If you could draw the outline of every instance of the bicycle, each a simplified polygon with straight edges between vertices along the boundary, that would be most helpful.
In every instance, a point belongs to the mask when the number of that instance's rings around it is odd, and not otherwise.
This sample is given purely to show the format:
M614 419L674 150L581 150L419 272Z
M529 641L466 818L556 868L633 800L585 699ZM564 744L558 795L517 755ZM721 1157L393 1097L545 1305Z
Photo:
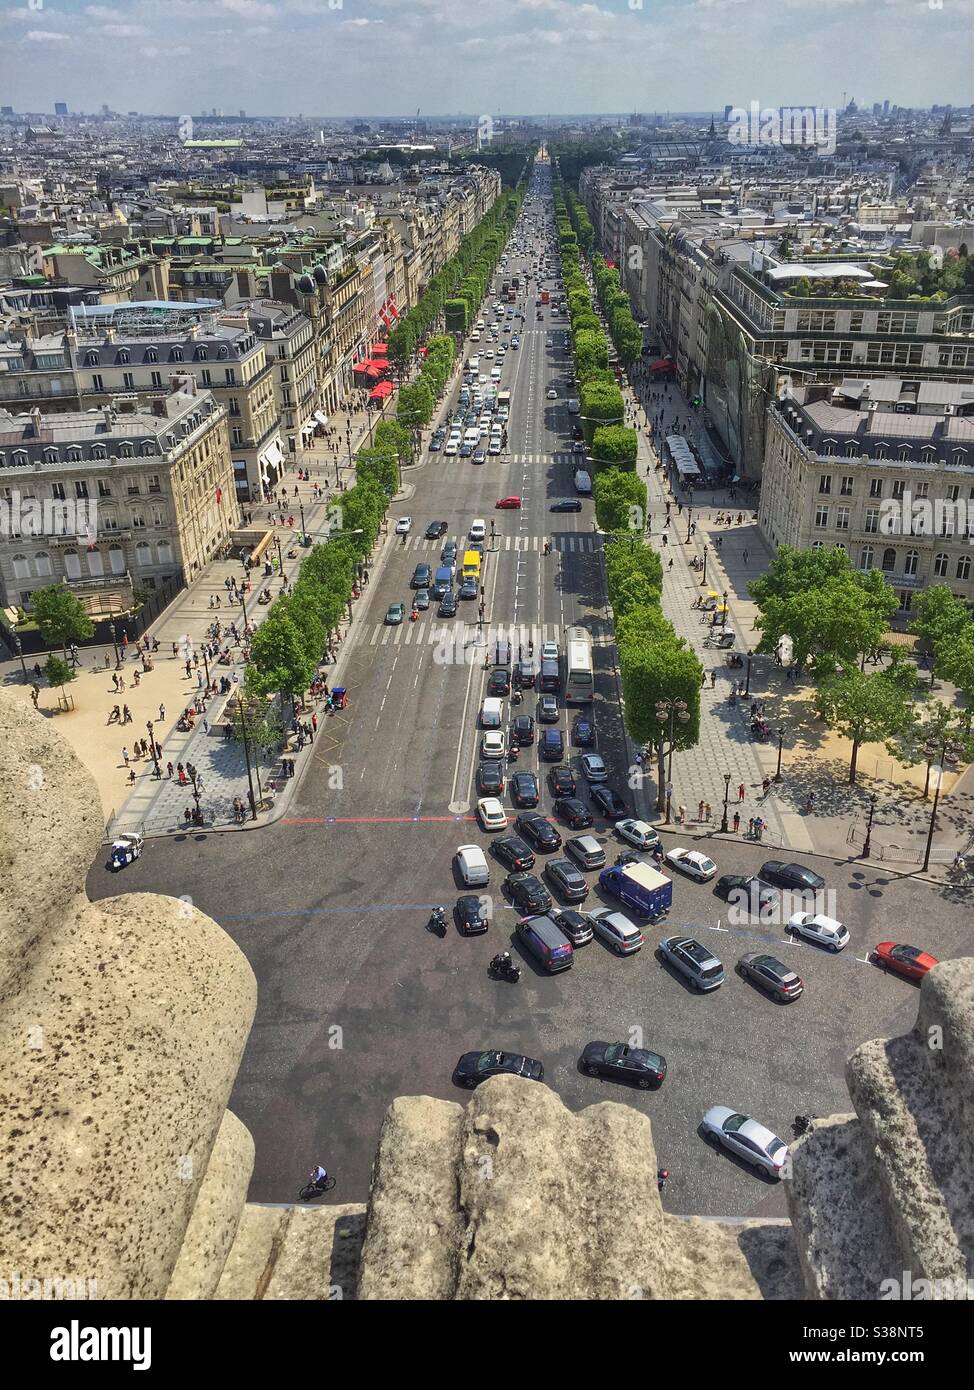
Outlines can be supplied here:
M335 1187L337 1179L329 1174L323 1182L309 1182L300 1189L298 1196L300 1201L308 1201L330 1191Z

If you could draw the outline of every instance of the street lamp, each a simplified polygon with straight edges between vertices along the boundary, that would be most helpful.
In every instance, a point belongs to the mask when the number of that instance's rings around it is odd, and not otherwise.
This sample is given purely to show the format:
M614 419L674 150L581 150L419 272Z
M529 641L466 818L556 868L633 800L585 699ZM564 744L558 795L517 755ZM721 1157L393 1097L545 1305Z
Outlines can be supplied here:
M154 774L157 779L161 778L161 771L156 751L156 745L154 737L154 728L153 721L148 720L146 726L149 736L149 744L154 766Z
M307 541L307 536L305 518L303 508L303 502L299 499L299 508L302 532L302 545Z
M15 655L19 658L22 668L24 682L26 683L29 678L24 659L21 640L17 634L13 632L12 637Z
M725 786L721 827L721 833L726 834L728 831L728 811L729 789L731 778L730 772L723 774Z
M707 583L707 565L709 550L709 545L705 544L703 551L703 568L701 585L705 587Z
M688 722L690 717L686 702L674 699L657 701L655 708L656 718L659 723L669 722L669 744L666 780L668 786L672 784L672 765L674 746L674 734L675 722L678 718L683 723ZM658 787L657 811L663 809L663 787ZM671 797L666 795L666 822L670 820L670 807Z
M283 558L280 537L275 535L275 540L277 548L279 564L279 573L283 578Z
M750 682L752 657L752 653L749 650L746 655L747 668L745 688L745 696L750 696Z
M926 872L928 868L931 854L933 836L936 824L937 811L943 776L943 764L947 754L957 751L951 740L947 738L943 738L932 744L928 744L926 751L936 757L936 751L939 746L939 759L934 775L935 784L933 805L927 834L924 858L921 871Z
M115 655L116 669L120 668L122 664L118 648L116 628L114 622L109 622L109 631Z
M726 626L726 622L728 609L727 607L728 591L724 590L722 595L723 601L723 607L721 627Z
M878 799L876 793L870 793L870 805L865 838L862 853L862 858L868 858L871 847L871 833L875 809Z
M200 780L197 772L195 766L190 772L192 790L196 811L195 823L202 824L202 815L200 807Z
M777 760L777 766L774 781L779 783L782 779L781 770L784 729L781 725L776 732L778 741Z
M692 515L693 507L692 501L688 504L687 513L687 530L686 543L689 544L692 537Z

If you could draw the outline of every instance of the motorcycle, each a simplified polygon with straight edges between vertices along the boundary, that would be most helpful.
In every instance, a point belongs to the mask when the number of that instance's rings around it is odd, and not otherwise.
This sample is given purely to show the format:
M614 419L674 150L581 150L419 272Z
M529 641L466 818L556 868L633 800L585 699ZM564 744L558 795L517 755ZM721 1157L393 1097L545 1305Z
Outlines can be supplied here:
M492 959L488 967L488 973L491 978L502 979L514 984L519 981L521 973L520 968L511 959L509 953L505 952Z
M522 702L523 696L520 689L512 689L510 696L510 702L513 704L519 704Z
M437 907L433 909L427 924L427 927L432 933L442 937L446 935L447 926L445 912L442 907Z
M814 1118L808 1115L798 1114L794 1119L791 1126L795 1137L799 1137L805 1134L812 1128Z
M519 754L519 748L517 744L513 744L508 753L508 761L513 762L517 761Z

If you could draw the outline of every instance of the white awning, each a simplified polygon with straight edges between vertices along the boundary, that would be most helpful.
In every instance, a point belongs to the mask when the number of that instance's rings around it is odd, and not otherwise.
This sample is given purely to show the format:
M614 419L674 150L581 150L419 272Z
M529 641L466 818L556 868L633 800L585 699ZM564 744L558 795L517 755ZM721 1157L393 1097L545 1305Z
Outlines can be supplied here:
M314 414L314 420L323 428L328 425L328 417L320 411L316 411Z
M260 456L260 461L268 468L275 468L281 463L283 456L282 450L279 441L275 440L269 447L264 454Z

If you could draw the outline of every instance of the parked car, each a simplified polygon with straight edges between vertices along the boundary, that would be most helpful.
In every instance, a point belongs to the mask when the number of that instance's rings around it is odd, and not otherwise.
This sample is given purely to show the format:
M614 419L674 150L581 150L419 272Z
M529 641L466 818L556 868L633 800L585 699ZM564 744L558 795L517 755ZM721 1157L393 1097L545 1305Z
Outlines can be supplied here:
M516 817L514 827L518 834L529 841L535 849L541 852L551 852L561 847L562 837L548 819L536 811L529 811Z
M563 901L571 903L583 902L588 896L589 886L585 878L569 859L554 859L547 861L544 870L544 876L556 893Z
M599 908L587 914L593 930L612 950L621 955L630 955L638 951L644 942L640 928L622 913L608 908Z
M790 918L785 931L801 937L834 953L844 949L850 939L850 934L842 923L823 914L814 913L797 913Z
M553 908L547 914L550 919L575 948L590 942L593 937L593 931L590 923L585 915L571 908Z
M640 850L647 850L651 849L660 843L660 837L654 828L646 822L626 817L617 822L615 826L616 833L629 844Z
M500 800L494 797L488 797L477 800L477 815L482 828L486 832L506 829L508 822L506 813Z
M723 1106L713 1106L703 1116L701 1127L706 1138L717 1145L724 1147L759 1171L775 1178L780 1177L787 1160L787 1145L771 1131L750 1117Z
M661 1085L666 1076L667 1066L665 1058L648 1050L630 1047L622 1043L610 1044L603 1042L596 1041L586 1044L578 1063L589 1076L599 1076L632 1083L643 1089L655 1088Z
M739 907L746 907L750 916L761 918L773 913L777 907L780 895L777 890L754 875L727 874L718 879L714 889L715 894Z
M891 970L909 980L921 980L926 973L939 963L938 958L914 946L886 941L877 944L873 951L872 956L875 963L887 970Z
M590 834L569 839L564 844L565 850L581 868L588 870L605 868L606 860L605 850L596 838Z
M486 885L489 881L489 867L483 851L478 845L471 844L458 847L455 858L457 869L464 886L470 887Z
M744 954L738 961L737 970L741 977L756 984L781 1002L788 1002L799 997L803 992L803 982L796 972L772 956L758 952Z
M515 935L522 948L530 955L549 973L558 973L571 967L574 959L574 949L571 942L554 923L551 915L543 909L521 918L515 925Z
M701 852L687 849L682 847L675 847L666 853L664 857L667 864L679 870L699 882L705 881L715 876L717 867L713 860Z
M517 872L509 875L502 885L504 891L510 898L515 907L523 913L545 913L552 905L551 896L540 879L536 875L526 872Z
M765 863L759 871L759 877L766 882L787 890L803 892L818 892L825 888L825 880L820 875L800 864L773 860Z
M455 916L459 930L464 935L477 935L487 933L489 925L489 914L487 904L484 897L468 894L458 897L455 908Z
M592 826L594 822L592 814L581 800L575 797L558 797L553 804L553 811L572 829L584 829Z
M472 1089L490 1077L503 1074L515 1075L538 1081L543 1080L544 1070L542 1062L520 1055L496 1050L467 1052L460 1057L454 1070L454 1079L459 1085Z
M629 809L626 802L613 790L602 783L590 788L590 795L593 803L602 815L609 820L616 821L629 816Z
M520 771L511 776L509 784L512 798L516 806L520 808L532 808L537 806L540 798L538 780L535 773Z
M527 843L518 835L507 835L492 842L490 848L493 855L510 870L519 871L526 871L532 868L536 861L535 854Z
M706 947L692 937L675 935L661 940L659 950L662 956L695 988L701 991L708 991L718 988L724 981L723 965Z

